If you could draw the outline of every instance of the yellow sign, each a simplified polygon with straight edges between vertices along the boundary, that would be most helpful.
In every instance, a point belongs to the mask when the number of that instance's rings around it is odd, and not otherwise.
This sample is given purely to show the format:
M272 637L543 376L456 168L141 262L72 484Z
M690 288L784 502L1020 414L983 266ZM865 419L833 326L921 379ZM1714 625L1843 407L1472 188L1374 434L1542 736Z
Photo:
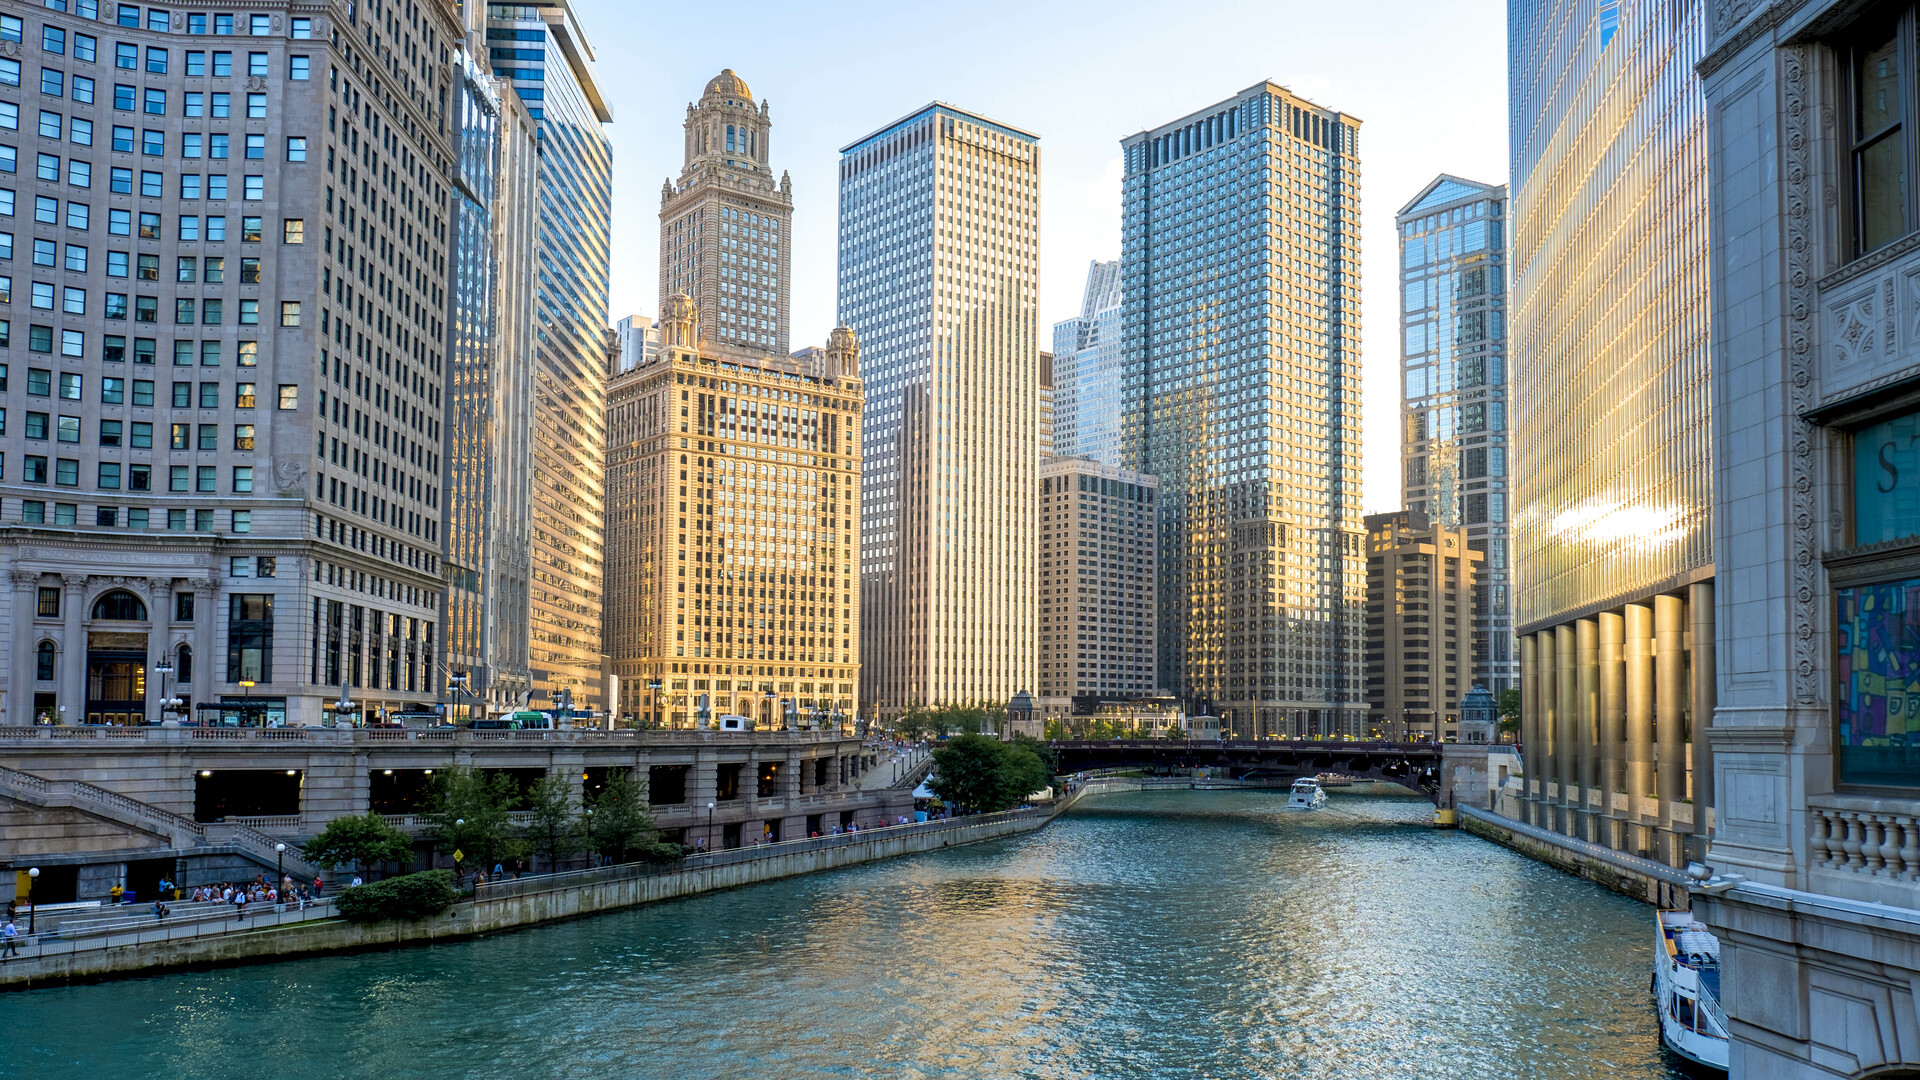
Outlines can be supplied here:
M463 851L457 848L452 854L452 857L456 862L463 861Z

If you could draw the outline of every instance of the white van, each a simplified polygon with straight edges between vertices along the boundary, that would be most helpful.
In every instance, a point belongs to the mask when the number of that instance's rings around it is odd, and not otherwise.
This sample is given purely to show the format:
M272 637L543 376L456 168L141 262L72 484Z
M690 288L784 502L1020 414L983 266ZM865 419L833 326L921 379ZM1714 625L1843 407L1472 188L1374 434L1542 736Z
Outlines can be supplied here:
M722 714L718 719L719 730L725 731L746 732L755 730L755 722L752 718L735 714Z

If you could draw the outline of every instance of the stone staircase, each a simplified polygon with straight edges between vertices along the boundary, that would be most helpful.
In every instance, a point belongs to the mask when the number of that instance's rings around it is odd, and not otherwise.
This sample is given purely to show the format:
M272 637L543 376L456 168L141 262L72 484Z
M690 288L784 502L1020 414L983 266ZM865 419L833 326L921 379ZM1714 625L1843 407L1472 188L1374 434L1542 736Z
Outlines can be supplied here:
M77 780L53 780L0 765L0 797L43 808L71 809L163 839L171 849L228 848L272 870L281 865L281 854L275 850L276 839L250 826L228 823L200 823L109 790ZM297 878L311 879L319 871L298 856L298 849L290 845L284 859L285 870Z

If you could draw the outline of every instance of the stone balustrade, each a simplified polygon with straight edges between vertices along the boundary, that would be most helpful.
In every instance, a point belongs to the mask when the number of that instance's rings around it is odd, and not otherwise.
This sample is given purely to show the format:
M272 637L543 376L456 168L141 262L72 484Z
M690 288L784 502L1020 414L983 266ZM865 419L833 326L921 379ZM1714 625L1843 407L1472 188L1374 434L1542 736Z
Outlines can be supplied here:
M324 727L247 728L52 726L0 727L0 745L38 744L49 745L82 742L176 746L215 744L273 745L280 744L387 746L398 744L465 747L494 747L513 744L647 747L763 745L770 741L807 745L849 741L852 737L837 732L784 730L741 732L674 730L533 729L519 730L475 730L464 728L429 728L423 729Z
M1920 878L1920 821L1912 814L1861 809L1811 806L1809 810L1809 860L1814 867L1909 882Z

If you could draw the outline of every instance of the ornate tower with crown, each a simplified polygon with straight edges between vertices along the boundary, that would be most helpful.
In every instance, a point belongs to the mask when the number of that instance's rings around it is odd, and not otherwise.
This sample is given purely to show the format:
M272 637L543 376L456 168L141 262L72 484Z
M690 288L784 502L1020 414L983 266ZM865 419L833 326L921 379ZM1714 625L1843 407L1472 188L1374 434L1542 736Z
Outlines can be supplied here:
M776 179L770 167L770 119L766 103L755 104L750 88L729 68L710 81L698 102L688 105L685 123L685 163L678 179L666 182L662 192L659 284L662 300L683 293L692 298L700 312L700 344L716 353L744 357L788 355L792 190L785 172Z

